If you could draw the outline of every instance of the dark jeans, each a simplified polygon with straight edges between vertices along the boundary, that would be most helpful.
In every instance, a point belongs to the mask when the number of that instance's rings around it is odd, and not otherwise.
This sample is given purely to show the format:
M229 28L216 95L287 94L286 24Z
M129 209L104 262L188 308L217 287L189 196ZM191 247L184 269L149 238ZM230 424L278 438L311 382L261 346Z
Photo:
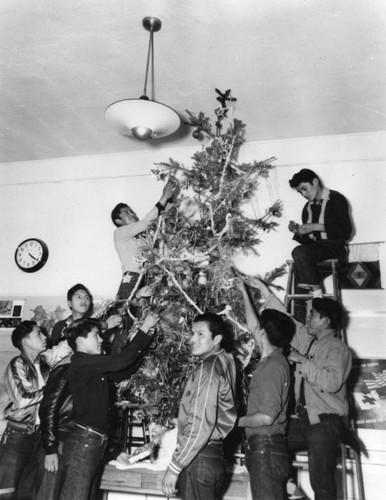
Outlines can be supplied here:
M103 436L87 430L77 427L65 440L63 451L63 484L60 495L60 500L88 500L91 485L96 475L98 468L103 456L107 441L107 436Z
M8 425L4 432L0 446L0 490L5 490L10 489L9 497L5 494L0 497L5 499L13 497L12 489L16 488L24 468L30 457L34 455L38 447L40 439L40 431L33 432L21 431L10 428Z
M209 442L205 447L195 458L188 467L181 472L179 483L180 492L182 500L215 500L219 494L225 474L225 466L223 458L223 447L222 442Z
M59 464L57 473L47 471L44 467L45 459L45 451L43 446L40 447L38 461L38 483L37 485L38 489L35 500L58 500L62 483L64 469L62 453L58 453ZM60 442L60 447L62 450L63 442Z
M253 500L283 500L287 498L285 494L285 481L289 473L289 459L284 435L278 434L273 435L255 435L248 438L246 450L246 466L249 472L252 495Z
M61 482L61 478L63 466L61 456L59 454L59 469L57 473L49 472L45 470L45 451L41 442L35 452L30 458L26 464L19 482L16 495L15 500L57 500L59 497Z
M292 252L292 256L294 261L295 275L295 283L304 283L312 285L320 285L321 281L317 266L317 263L319 263L329 259L338 259L342 261L345 259L346 253L346 249L345 244L330 240L320 240L308 244L300 245L294 248Z
M340 417L336 415L332 415L326 419L316 424L311 425L307 418L295 418L290 420L287 439L289 452L294 452L302 450L307 450L308 454L310 481L315 494L315 500L337 500L337 495L336 480L335 475L338 446L340 437L341 423Z

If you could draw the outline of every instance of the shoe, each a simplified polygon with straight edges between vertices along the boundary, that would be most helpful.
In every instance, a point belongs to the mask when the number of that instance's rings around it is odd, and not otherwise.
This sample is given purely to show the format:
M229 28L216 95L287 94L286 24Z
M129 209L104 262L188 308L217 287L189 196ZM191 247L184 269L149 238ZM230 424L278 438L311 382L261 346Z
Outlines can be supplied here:
M302 288L307 290L311 290L311 291L315 289L315 285L313 285L305 283L299 283L298 282L297 287Z
M292 480L288 480L286 484L286 489L288 497L288 500L297 500L304 499L306 498L304 493L300 490Z

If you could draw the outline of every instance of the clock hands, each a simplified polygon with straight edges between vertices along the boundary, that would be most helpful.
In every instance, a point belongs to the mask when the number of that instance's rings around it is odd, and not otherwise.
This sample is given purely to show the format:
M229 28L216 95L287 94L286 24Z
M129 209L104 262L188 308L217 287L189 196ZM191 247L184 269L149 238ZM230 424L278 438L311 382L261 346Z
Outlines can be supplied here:
M38 261L38 258L34 257L30 252L29 255L31 257L36 261Z

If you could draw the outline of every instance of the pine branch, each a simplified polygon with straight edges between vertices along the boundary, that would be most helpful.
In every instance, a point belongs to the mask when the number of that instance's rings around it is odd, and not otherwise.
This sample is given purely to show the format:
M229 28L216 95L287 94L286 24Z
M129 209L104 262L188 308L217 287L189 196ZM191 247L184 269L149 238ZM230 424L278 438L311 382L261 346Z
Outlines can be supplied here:
M203 314L203 312L195 303L186 293L178 282L173 273L167 269L165 269L165 270L172 280L175 285L179 290L180 292L185 298L199 313L199 314Z
M229 314L231 309L229 305L227 305L223 311L217 312L218 315L225 315L227 318L229 320L237 326L238 328L244 332L246 332L250 333L248 329L243 325L241 324Z
M222 193L223 189L223 185L226 171L228 167L229 162L231 158L231 156L233 149L237 136L236 134L232 139L232 142L228 151L226 159L224 163L224 164L221 177L220 182L219 192Z
M232 217L231 214L227 213L226 216L226 221L224 226L222 230L218 233L216 235L220 240L224 234L229 230L230 225L230 221Z

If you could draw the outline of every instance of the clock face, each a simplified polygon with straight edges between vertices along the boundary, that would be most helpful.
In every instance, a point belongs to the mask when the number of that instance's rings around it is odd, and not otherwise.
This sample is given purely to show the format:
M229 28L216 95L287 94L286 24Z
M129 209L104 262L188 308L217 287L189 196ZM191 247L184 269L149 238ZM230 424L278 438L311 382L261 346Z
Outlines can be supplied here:
M15 260L17 265L22 271L30 273L37 271L43 267L47 260L48 256L48 248L46 244L41 240L34 238L29 238L18 245L15 254Z

